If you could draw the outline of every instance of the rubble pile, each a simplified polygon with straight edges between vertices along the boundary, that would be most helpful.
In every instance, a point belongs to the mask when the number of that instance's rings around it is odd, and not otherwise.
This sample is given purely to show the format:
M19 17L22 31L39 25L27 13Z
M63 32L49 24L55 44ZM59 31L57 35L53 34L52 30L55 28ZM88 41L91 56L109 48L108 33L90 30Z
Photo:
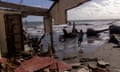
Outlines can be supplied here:
M80 63L76 63L72 64L71 65L73 69L78 69L78 71L76 72L110 72L109 68L110 64L109 63L104 61L105 60L99 60L96 58L81 58Z

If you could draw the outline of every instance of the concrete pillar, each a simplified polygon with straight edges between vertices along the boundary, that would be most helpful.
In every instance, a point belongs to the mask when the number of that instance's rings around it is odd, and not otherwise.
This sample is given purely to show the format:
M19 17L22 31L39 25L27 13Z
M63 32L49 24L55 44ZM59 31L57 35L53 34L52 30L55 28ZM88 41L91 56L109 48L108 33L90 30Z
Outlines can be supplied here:
M53 36L53 32L52 21L52 17L50 16L45 16L44 19L44 31L45 33L49 33L50 37L50 50L53 54L55 52L54 45Z
M50 33L51 29L50 30L50 25L52 25L52 18L49 16L45 16L44 19L44 32L46 33Z
M4 19L4 13L2 12L0 12L0 50L1 56L6 54L7 52L7 47L6 34L5 26Z

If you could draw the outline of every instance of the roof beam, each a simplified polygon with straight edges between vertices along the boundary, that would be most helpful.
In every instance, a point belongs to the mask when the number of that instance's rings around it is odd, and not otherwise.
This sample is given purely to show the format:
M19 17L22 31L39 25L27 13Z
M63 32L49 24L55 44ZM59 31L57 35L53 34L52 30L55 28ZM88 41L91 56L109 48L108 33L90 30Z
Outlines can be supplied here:
M1 10L8 11L17 12L21 12L22 16L34 15L35 16L46 16L50 14L47 12L39 12L27 11L23 11L10 9L0 9Z
M31 12L33 11L30 12L26 11L22 11L22 15L25 16L31 15L38 16L46 16L50 13L37 12Z
M0 1L0 7L1 7L11 8L23 11L27 11L30 12L28 11L37 12L47 12L48 10L48 9L36 7L29 6L16 4L15 3L11 3Z
M50 0L53 1L58 2L60 0Z

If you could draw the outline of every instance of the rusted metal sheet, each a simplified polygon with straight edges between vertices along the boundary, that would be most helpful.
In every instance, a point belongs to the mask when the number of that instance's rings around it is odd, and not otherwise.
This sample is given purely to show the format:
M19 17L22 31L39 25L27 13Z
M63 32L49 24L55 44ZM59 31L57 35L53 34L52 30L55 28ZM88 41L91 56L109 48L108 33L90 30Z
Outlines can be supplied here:
M23 67L21 67L17 68L14 72L28 72L30 71L26 71Z
M59 61L55 60L54 62L50 67L50 69L54 69L53 70L57 69L58 71L59 72L63 72L69 70L73 69L72 68L72 66L62 61Z
M23 69L29 72L32 72L45 68L54 63L54 60L52 58L46 57L42 57L34 56L34 57L30 59L23 62L20 66L21 67L19 67L14 71L17 72L19 72L18 69L21 70L18 68L25 68ZM16 70L17 70L18 71L16 71Z
M48 68L49 69L53 69L54 70L58 68L59 72L62 72L66 70L70 70L72 67L64 62L62 61L58 61L52 58L48 57L43 57L35 56L31 58L32 59L27 60L22 63L21 63L20 67L19 67L14 71L16 72L20 72L21 68L25 71L22 72L26 71L24 72L28 71L26 72L32 72L42 69ZM56 64L57 64L57 65L56 66Z
M3 64L7 63L7 59L2 57L1 59L0 57L0 63L4 63Z

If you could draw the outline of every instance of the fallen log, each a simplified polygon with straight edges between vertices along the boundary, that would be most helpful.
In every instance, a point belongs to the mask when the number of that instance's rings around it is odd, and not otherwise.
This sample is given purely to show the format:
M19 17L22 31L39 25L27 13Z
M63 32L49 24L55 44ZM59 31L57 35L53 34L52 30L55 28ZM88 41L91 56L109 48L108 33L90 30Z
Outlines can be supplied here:
M88 28L86 33L87 35L87 37L95 36L98 37L99 35L99 33L109 30L109 29L97 30L91 29L93 28Z
M110 34L120 34L120 26L112 25L110 27L109 25Z

